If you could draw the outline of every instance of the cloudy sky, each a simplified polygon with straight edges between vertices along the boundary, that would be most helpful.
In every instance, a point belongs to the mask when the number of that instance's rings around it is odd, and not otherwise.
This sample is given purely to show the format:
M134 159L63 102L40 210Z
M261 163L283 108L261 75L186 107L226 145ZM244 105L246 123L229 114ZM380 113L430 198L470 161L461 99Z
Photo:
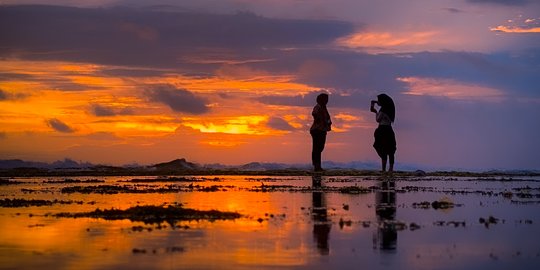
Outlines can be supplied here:
M336 0L332 1L312 0L95 0L89 1L53 0L2 0L0 6L0 159L17 158L38 161L50 161L65 158L117 165L135 162L142 164L161 162L182 157L201 163L239 164L253 161L296 163L310 163L311 139L308 131L316 95L322 92L330 93L329 109L335 128L329 135L323 159L337 161L374 161L378 159L373 147L374 115L369 112L369 101L384 91L395 99L397 114L394 126L398 142L397 163L419 164L428 167L450 167L470 169L517 168L539 169L540 162L540 1L526 0Z

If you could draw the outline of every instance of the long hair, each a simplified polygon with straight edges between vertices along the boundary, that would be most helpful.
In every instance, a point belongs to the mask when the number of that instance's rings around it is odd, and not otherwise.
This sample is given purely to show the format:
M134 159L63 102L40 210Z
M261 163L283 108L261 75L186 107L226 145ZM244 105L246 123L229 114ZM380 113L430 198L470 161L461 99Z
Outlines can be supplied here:
M378 102L381 107L381 109L380 110L389 116L392 122L394 122L395 118L395 106L393 101L391 97L385 94L381 94L377 96Z

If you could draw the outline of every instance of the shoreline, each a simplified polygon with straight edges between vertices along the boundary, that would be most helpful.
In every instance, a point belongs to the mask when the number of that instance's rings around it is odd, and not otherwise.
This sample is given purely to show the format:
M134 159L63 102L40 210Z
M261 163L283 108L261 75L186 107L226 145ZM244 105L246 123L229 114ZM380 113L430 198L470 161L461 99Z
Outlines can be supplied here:
M90 176L188 176L192 175L197 176L207 175L209 176L224 175L231 176L235 175L258 176L309 176L313 175L330 176L376 176L399 177L437 177L439 176L450 177L533 177L540 176L540 172L532 171L515 172L511 171L494 171L480 172L458 171L440 171L426 172L421 170L413 171L395 171L391 174L373 170L341 169L329 169L322 172L314 172L310 170L300 169L264 170L239 170L235 169L221 170L216 169L194 170L188 170L184 169L176 170L150 170L138 168L118 168L98 169L82 169L72 170L60 169L56 170L33 168L20 168L0 170L0 178L19 177L67 177Z

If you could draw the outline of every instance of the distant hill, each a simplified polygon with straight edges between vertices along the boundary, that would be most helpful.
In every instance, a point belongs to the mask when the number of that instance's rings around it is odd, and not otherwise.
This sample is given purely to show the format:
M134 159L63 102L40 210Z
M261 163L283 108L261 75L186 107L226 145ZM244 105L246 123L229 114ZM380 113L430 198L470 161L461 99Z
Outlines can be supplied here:
M196 170L201 169L201 166L197 164L190 162L189 162L184 158L180 158L182 159L175 159L175 160L163 163L159 163L152 166L150 166L150 168L154 168L155 170L162 171L167 171L188 170Z
M68 158L56 161L52 163L25 161L18 159L4 160L0 160L0 169L28 168L51 169L55 169L78 168L90 168L96 165L86 162L78 162Z
M33 162L25 161L18 159L11 159L9 160L0 160L0 169L4 169L25 168L47 168L51 164L40 162Z

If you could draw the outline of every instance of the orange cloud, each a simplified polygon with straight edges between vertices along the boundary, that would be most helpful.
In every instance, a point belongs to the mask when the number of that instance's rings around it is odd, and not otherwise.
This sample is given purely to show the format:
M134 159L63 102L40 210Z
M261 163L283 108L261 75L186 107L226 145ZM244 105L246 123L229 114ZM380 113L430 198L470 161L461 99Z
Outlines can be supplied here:
M507 20L505 24L502 24L495 27L490 27L489 30L493 32L508 33L540 33L540 21L535 18L527 18L522 15L518 15L518 16L512 19Z
M344 113L339 113L333 117L335 118L345 122L348 122L362 120L362 118L357 116L352 115Z
M540 33L540 27L532 27L532 28L513 26L504 26L500 25L500 26L490 28L490 31L496 32L511 33Z
M354 128L369 128L371 129L373 125L371 121L366 121L364 117L359 115L360 116L353 115L349 113L339 112L332 117L334 119L332 127L332 132L340 133L344 133L349 131Z
M444 97L452 99L467 100L500 101L504 96L503 92L497 89L476 85L468 84L448 79L421 78L419 77L406 77L402 78L397 78L397 80L408 84L410 89L403 94L422 96L435 96Z
M421 31L419 32L403 32L399 33L381 32L358 32L337 40L338 45L354 49L363 48L380 48L395 49L401 47L406 47L422 45L431 43L438 32L434 31Z
M305 143L307 130L311 121L310 108L260 104L253 99L264 94L283 95L294 95L311 92L313 88L307 85L295 82L295 75L287 74L274 75L262 71L236 66L228 66L212 77L197 77L185 76L174 70L158 70L142 74L138 68L52 61L0 60L0 73L15 74L0 81L0 88L6 96L24 96L24 98L3 98L0 107L0 121L3 137L0 141L0 153L5 157L55 160L66 156L86 160L118 164L135 161L164 160L181 156L211 160L232 162L230 151L241 154L235 157L235 162L248 161L259 157L252 150L253 145L258 145L264 151L278 154L294 144L298 147L309 147ZM148 101L144 93L154 85L172 85L176 88L186 89L208 100L209 111L189 118L182 112L171 110L166 104ZM269 121L279 118L290 125L290 129L278 128ZM299 154L285 157L298 159ZM288 136L286 143L281 136ZM118 75L112 72L118 70ZM105 157L104 152L110 153Z

